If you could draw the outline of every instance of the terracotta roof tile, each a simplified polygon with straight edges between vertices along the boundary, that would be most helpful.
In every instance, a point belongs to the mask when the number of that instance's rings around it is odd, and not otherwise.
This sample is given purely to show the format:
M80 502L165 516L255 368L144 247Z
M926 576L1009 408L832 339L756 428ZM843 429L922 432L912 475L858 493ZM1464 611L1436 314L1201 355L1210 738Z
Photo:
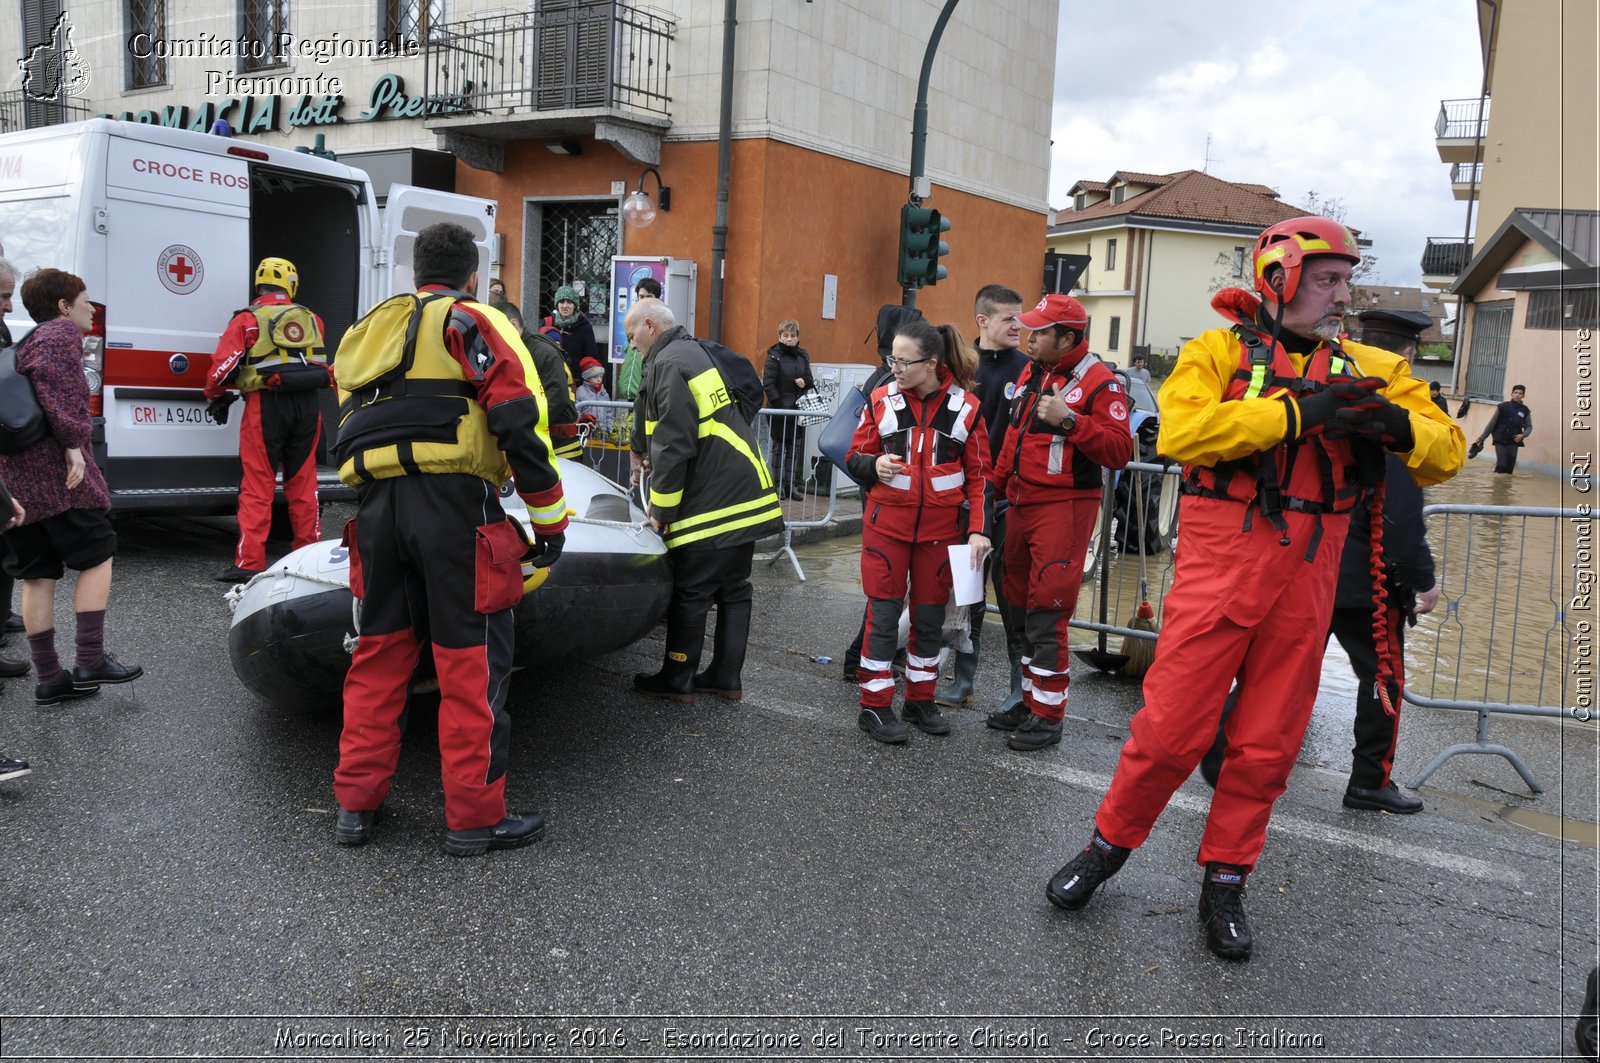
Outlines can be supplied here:
M1264 228L1277 222L1303 215L1304 209L1279 201L1266 186L1228 182L1199 171L1189 170L1165 176L1160 187L1128 198L1120 203L1102 202L1080 211L1066 212L1058 217L1058 228L1094 220L1133 215L1203 222L1213 222ZM1134 175L1119 171L1125 177Z
M1120 179L1132 183L1159 185L1165 184L1175 177L1186 171L1181 171L1175 174L1160 175L1118 170L1112 177L1111 182Z

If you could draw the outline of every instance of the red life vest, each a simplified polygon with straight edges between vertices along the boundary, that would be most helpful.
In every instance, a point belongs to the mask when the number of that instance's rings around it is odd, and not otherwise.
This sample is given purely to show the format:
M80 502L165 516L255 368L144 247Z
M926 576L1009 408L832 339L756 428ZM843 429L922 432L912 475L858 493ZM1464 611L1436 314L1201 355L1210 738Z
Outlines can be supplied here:
M1021 483L1034 487L1073 489L1072 494L1101 491L1103 467L1076 450L1070 437L1051 431L1033 431L1035 411L1043 394L1059 383L1066 389L1061 396L1079 418L1086 418L1098 395L1105 390L1109 401L1128 402L1114 374L1096 355L1085 353L1070 373L1059 367L1046 368L1031 360L1020 376L1010 405L1009 426L1002 446L1006 452L997 458L997 481L1004 486L1013 474Z
M978 399L951 381L943 395L937 391L920 400L907 396L893 379L873 393L869 416L875 416L883 453L895 457L909 468L889 482L873 484L870 495L875 502L893 506L916 506L924 504L959 509L967 497L963 455L971 432L980 419ZM911 409L914 401L928 418L926 424L919 423L919 412ZM925 412L934 403L938 404L929 417Z
M1257 508L1280 531L1285 528L1281 512L1291 510L1315 514L1347 512L1357 504L1364 490L1354 447L1348 438L1329 438L1319 429L1297 439L1285 440L1262 453L1210 466L1184 465L1184 491L1208 497L1237 501L1248 506L1243 527L1250 527L1251 511ZM1242 325L1233 329L1240 337L1240 365L1224 393L1223 401L1313 393L1340 379L1354 380L1361 375L1336 341L1318 347L1307 360L1304 373L1298 373L1282 345L1270 346L1270 339ZM1320 539L1320 524L1310 552Z

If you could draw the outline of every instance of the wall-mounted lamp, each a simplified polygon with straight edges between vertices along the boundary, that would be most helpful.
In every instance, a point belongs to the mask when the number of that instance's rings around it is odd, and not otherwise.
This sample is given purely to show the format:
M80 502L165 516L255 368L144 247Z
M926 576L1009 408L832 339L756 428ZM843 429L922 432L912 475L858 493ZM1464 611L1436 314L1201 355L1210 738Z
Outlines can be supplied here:
M640 176L636 190L625 199L621 208L623 218L626 223L635 227L642 227L650 224L656 219L658 207L663 213L670 210L670 187L665 186L656 167L646 167ZM658 187L658 195L654 203L644 190L645 176L654 174Z
M548 141L545 146L552 154L578 156L582 154L582 143L575 140Z

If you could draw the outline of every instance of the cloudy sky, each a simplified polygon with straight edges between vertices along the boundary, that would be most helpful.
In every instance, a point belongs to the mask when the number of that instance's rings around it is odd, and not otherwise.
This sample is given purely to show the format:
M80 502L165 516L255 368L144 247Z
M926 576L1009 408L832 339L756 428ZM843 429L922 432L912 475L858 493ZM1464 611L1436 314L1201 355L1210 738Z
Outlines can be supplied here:
M1378 277L1386 284L1419 285L1419 261L1427 236L1462 236L1466 204L1453 199L1447 166L1437 159L1433 127L1442 99L1476 97L1482 85L1474 6L1469 0L1410 0L1404 5L1366 0L1316 5L1258 0L1212 0L1194 5L1152 0L1061 0L1049 202L1058 209L1068 203L1067 190L1079 178L1104 180L1119 169L1155 173L1204 168L1217 177L1274 186L1284 201L1304 205L1310 192L1345 201L1347 222L1372 239Z

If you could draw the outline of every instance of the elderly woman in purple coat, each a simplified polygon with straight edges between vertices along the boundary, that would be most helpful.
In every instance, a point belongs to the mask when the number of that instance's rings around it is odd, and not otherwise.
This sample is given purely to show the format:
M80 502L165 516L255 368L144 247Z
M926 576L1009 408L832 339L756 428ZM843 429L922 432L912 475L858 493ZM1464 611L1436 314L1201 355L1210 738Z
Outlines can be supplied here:
M93 308L81 278L57 269L41 269L26 279L22 287L23 304L38 326L17 348L17 371L30 380L50 430L43 439L16 455L0 455L0 478L26 513L22 524L3 533L11 551L5 570L23 582L22 611L37 681L35 701L43 706L90 696L103 684L130 682L144 673L141 667L122 664L103 650L103 629L117 538L109 519L110 500L104 478L91 457L92 427L87 383L83 369L83 336L92 328ZM76 617L76 659L70 672L63 668L56 651L54 623L55 586L67 567L78 571L74 597Z

